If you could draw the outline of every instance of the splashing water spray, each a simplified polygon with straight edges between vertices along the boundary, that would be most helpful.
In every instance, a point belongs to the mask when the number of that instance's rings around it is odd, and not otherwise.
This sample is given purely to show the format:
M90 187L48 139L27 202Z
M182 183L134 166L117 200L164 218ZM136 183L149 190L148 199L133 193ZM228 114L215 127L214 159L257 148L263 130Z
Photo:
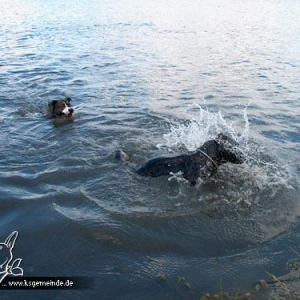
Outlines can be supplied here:
M164 134L163 138L167 141L164 145L160 144L156 147L167 147L171 151L173 149L183 145L190 151L196 150L199 146L208 140L213 139L221 132L229 136L234 139L239 143L244 146L248 144L249 128L249 123L247 113L247 106L244 110L243 118L244 122L244 128L241 134L237 133L235 122L229 124L224 118L220 111L216 113L210 112L206 109L202 108L199 104L192 108L193 111L197 110L198 112L195 116L191 116L191 120L187 122L181 122L170 127L170 133ZM237 127L241 128L241 125Z

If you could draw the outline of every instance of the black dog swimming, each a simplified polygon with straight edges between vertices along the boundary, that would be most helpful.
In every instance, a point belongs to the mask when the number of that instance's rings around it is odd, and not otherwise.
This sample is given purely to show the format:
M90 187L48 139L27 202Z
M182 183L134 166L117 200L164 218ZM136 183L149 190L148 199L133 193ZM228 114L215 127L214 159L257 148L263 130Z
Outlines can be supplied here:
M74 110L71 106L71 98L67 97L67 98L56 100L54 100L48 103L48 109L50 116L50 117L55 118L63 117L67 117L68 118L73 116Z
M193 185L195 185L198 178L207 179L211 177L216 173L219 166L228 162L236 164L242 164L244 161L244 156L237 148L238 144L232 139L221 133L216 137L218 138L206 142L194 152L173 157L159 157L148 160L144 165L137 170L137 173L142 176L149 176L156 177L181 172L183 177Z

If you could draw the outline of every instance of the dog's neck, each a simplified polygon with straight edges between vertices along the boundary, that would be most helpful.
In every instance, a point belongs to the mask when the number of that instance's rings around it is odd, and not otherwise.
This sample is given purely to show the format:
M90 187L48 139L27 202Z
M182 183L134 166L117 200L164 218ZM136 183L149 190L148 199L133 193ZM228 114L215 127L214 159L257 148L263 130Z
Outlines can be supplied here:
M204 156L211 161L215 168L227 162L228 161L224 160L223 153L223 147L218 141L214 140L210 140L206 142L201 146L201 147L197 149L197 153L198 152L203 156Z
M203 151L199 148L198 147L197 152L198 152L206 157L211 164L212 168L213 169L217 169L219 165L217 163L214 159L205 152ZM210 165L208 164L210 163L206 164L206 165Z
M207 157L209 157L209 159L215 161L213 162L217 163L218 157L218 150L217 152L218 145L216 141L214 140L210 140L206 142L203 145L197 149L197 153L198 152Z

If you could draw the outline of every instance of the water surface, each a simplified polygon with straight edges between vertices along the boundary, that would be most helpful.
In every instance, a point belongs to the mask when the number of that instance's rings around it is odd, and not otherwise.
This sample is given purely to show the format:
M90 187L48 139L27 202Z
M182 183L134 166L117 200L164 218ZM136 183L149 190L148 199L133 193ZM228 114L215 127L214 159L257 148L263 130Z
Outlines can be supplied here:
M298 19L300 8L298 1L180 1L169 0L162 3L156 0L144 1L2 1L0 27L0 100L1 143L0 160L0 221L2 242L14 229L20 233L13 254L21 259L25 276L88 276L94 280L95 289L70 291L5 291L4 295L11 299L38 299L46 293L53 298L78 299L197 299L205 293L220 292L220 277L226 290L254 291L255 281L267 277L265 271L279 275L286 271L288 261L296 258L291 248L299 252L299 104L300 28ZM215 179L191 187L178 177L140 178L133 170L149 157L176 154L194 150L208 139L213 138L221 131L237 139L247 158L246 163L240 166L223 165ZM58 124L47 118L47 102L65 96L72 97L75 110L74 121L68 124ZM130 162L118 161L113 154L121 148L130 156Z

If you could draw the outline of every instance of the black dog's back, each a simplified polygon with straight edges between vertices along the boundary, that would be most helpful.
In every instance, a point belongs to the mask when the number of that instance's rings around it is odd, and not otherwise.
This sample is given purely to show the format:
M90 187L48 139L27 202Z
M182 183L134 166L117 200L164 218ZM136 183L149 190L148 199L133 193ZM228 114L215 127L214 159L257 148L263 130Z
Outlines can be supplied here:
M186 168L186 164L188 164L190 159L188 155L179 155L181 156L171 157L157 157L149 160L137 170L137 173L142 176L148 176L157 177L163 175L169 175L171 171L172 172L175 173L183 170Z
M157 157L149 160L137 170L137 173L142 176L147 176L156 177L164 175L171 175L169 174L174 173L182 172L182 176L193 184L195 183L200 174L200 165L199 156L197 152L190 154L185 154L173 157Z

